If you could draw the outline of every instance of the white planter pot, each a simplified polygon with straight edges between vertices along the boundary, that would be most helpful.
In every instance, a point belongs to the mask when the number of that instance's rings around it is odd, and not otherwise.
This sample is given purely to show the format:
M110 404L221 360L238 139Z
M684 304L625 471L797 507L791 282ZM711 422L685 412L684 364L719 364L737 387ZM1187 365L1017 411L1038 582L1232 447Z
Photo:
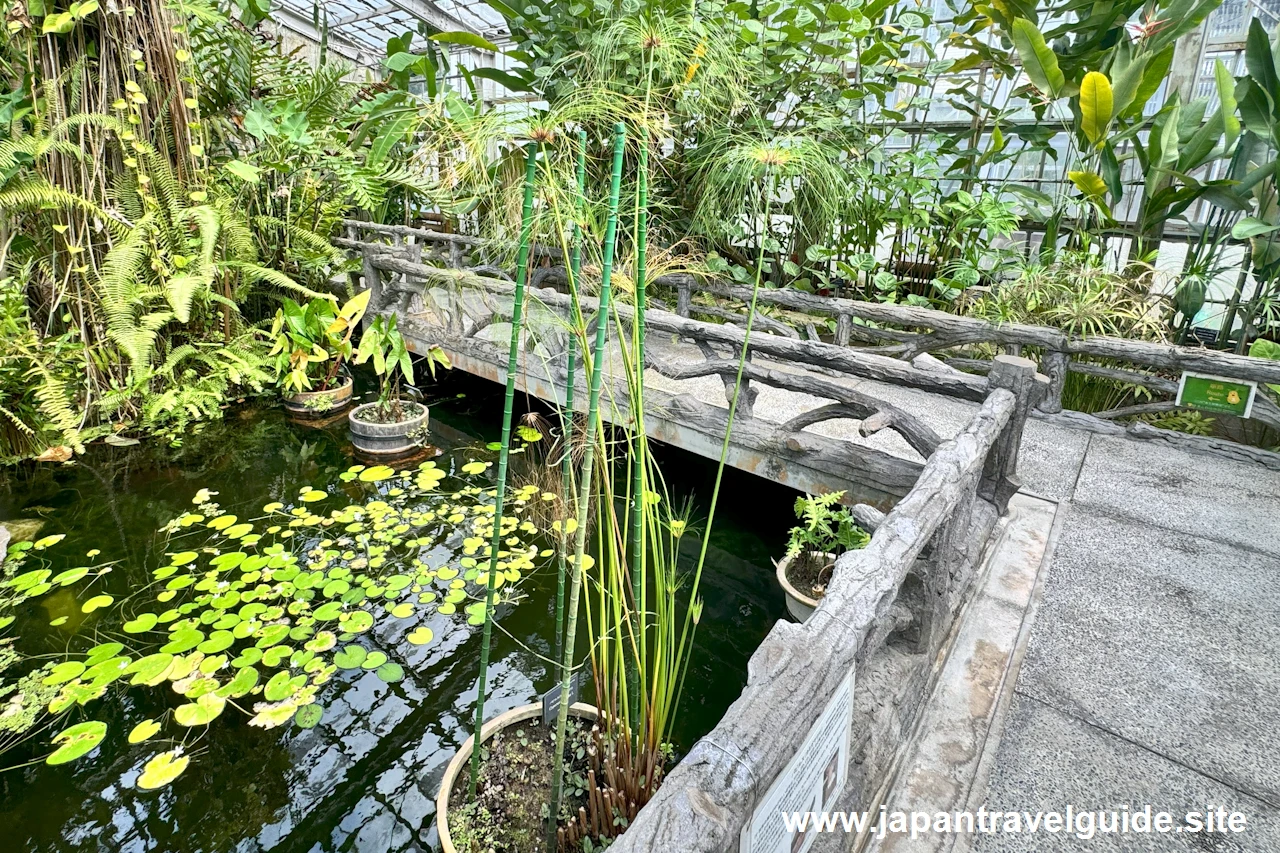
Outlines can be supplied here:
M801 592L794 587L787 577L786 572L791 562L788 557L776 563L776 576L786 595L788 612L795 621L805 622L818 606L820 601ZM837 555L825 552L822 556L828 559L830 564L834 565Z

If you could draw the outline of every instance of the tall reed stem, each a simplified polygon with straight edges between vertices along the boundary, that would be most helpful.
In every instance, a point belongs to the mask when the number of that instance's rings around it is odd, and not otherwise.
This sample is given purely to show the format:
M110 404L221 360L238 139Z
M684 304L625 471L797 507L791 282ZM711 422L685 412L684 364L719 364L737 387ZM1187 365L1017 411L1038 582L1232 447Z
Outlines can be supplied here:
M575 387L576 379L576 350L578 317L575 309L574 325L567 337L567 366L565 399L562 420L562 499L567 513L572 486L572 449ZM575 215L573 226L573 242L570 260L568 290L575 295L574 304L576 310L576 295L582 256L582 232L581 223L585 207L586 157L586 130L579 129L577 136L577 149ZM563 643L566 578L567 573L565 539L567 533L563 518L558 563L555 639L555 660L559 663L563 658Z
M637 438L633 445L635 450L632 462L631 517L632 524L630 554L636 656L628 673L632 724L640 724L642 704L640 676L646 665L645 623L647 616L645 604L646 548L645 524L646 512L644 481L647 462L647 445L644 418L645 324L647 263L648 176L647 130L639 143L637 203L635 219L635 318L633 327L634 377L630 406ZM643 733L636 731L637 738Z
M562 798L564 769L564 746L566 738L570 685L586 545L588 507L591 493L596 444L600 438L599 409L611 293L611 280L618 221L618 210L626 126L620 122L615 125L612 171L603 257L595 342L592 356L583 466L578 491L573 571L567 608L567 625L561 670L560 701L554 745L554 758L548 836L553 850L559 809Z
M504 508L516 379L518 368L520 342L532 227L538 144L530 142L526 150L526 168L519 249L506 380L501 446L499 457L490 560L487 579L485 616L483 625L470 773L469 798L474 801L477 792L487 681L487 669L489 663L498 556L502 541L502 520Z

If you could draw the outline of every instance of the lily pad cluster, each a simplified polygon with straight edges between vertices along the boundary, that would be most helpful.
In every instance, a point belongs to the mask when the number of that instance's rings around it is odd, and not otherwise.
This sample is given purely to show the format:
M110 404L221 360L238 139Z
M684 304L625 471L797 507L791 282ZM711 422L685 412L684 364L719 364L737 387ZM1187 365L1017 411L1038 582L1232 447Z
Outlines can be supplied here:
M413 646L432 642L433 630L419 623L425 614L463 614L472 625L483 622L495 513L493 489L471 483L442 492L447 473L430 460L409 471L358 465L341 474L336 488L303 487L292 500L267 503L256 518L242 518L218 505L215 491L200 489L191 509L164 526L171 547L148 588L118 603L116 637L48 668L40 685L54 690L47 711L58 715L97 699L113 686L168 687L181 701L160 719L139 722L128 735L129 744L143 744L169 733L170 748L149 758L136 784L145 789L167 785L187 767L190 736L233 709L249 717L248 725L271 729L293 721L303 729L321 721L320 690L339 670L370 671L388 683L406 676L391 647L376 648L397 632L394 621L407 620L403 638ZM545 498L533 486L516 491L501 522L496 584L510 598L515 584L553 550L538 547L539 528L523 516L531 503ZM106 724L91 720L68 727L55 736L49 764L62 764L88 754L108 735ZM83 610L91 615L114 602L101 594L85 600ZM470 461L461 468L468 477L483 474L488 464ZM53 575L35 580L35 588L58 581ZM368 641L376 625L380 641Z

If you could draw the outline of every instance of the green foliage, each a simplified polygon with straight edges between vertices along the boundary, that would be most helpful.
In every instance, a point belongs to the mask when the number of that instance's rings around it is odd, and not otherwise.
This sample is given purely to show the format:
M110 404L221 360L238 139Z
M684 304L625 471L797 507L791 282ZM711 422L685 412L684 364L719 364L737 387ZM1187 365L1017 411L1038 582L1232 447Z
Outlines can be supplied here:
M1077 337L1108 336L1158 340L1162 338L1163 324L1150 296L1146 276L1123 275L1107 270L1101 260L1094 255L1065 253L1050 265L1026 264L1015 279L996 283L976 293L964 306L965 313L996 323L1024 323L1052 326Z
M1175 431L1198 436L1210 436L1214 434L1215 419L1197 411L1178 411L1141 416L1141 420L1157 428Z
M807 496L796 499L795 514L803 523L790 530L786 555L786 559L794 559L807 552L818 553L840 553L844 551L862 549L870 540L869 534L859 527L850 510L840 504L845 492L839 491L816 496Z
M414 380L412 361L403 337L397 327L396 315L392 314L377 316L363 334L355 358L355 364L363 364L370 361L380 382L378 409L384 419L402 420L400 393L402 381L412 385ZM425 362L433 378L437 363L446 369L451 367L448 357L438 346L431 346L425 356Z
M343 362L352 358L353 352L351 341L355 329L366 311L371 291L362 291L340 307L332 299L314 298L304 307L287 298L277 313L270 335L274 342L270 355L275 357L276 378L285 390L295 393L310 390L314 381L320 381L319 391L328 390L338 379Z
M163 526L168 548L162 564L151 572L152 584L121 598L82 589L110 572L110 564L71 569L54 574L45 557L61 535L12 545L0 581L0 752L42 731L51 718L68 715L113 691L163 688L179 697L171 714L137 724L127 737L129 744L145 744L167 728L176 736L242 710L250 727L277 728L296 718L306 728L319 722L322 687L341 669L368 670L389 684L405 678L404 667L359 642L379 621L420 619L424 613L472 617L489 583L489 542L497 532L496 606L512 597L520 580L553 552L539 549L529 511L539 499L536 487L516 489L500 522L496 525L491 491L486 483L457 482L445 491L446 473L430 460L409 471L356 465L339 476L349 486L338 494L305 486L289 505L276 501L264 506L260 517L243 520L217 505L215 491L199 489L189 510ZM27 659L18 638L3 635L24 604L66 587L77 587L86 621L58 661ZM53 736L47 764L80 760L112 734L104 723L86 720ZM145 790L166 785L184 770L190 757L171 751L152 754L137 785ZM432 630L420 624L406 638L416 646L432 641Z

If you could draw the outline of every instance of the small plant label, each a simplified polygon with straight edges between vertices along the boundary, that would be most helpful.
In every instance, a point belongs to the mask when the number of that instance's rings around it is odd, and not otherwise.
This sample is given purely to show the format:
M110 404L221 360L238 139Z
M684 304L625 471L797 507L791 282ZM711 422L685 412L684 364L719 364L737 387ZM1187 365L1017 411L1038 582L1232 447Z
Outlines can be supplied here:
M558 684L541 697L543 725L549 727L554 726L558 718L560 703L561 686ZM569 700L570 706L577 701L587 675L586 671L579 671L570 678Z
M1250 417L1257 389L1257 383L1189 372L1183 372L1179 386L1177 400L1178 405L1221 414L1229 414L1244 418Z
M847 782L851 744L854 674L850 671L789 762L762 798L740 836L740 853L807 853L819 834L807 821L802 829L788 828L783 815L829 810Z

